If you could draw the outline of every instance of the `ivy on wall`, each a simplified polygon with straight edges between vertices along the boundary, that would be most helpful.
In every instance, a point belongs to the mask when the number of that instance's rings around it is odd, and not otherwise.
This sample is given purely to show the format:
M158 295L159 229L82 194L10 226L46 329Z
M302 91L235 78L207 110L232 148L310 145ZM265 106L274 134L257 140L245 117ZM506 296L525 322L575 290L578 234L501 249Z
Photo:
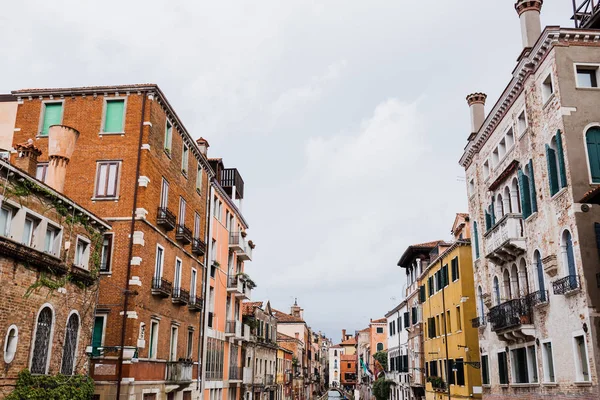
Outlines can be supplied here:
M6 400L91 400L94 392L94 382L90 377L79 375L68 376L62 375L51 376L45 375L32 375L29 370L25 369L19 373L15 388L6 398Z

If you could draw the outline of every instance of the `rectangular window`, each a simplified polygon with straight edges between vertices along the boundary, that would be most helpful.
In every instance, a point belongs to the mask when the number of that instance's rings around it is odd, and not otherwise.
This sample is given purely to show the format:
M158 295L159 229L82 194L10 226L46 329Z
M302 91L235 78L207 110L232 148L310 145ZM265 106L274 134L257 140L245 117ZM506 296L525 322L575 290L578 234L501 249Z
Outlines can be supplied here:
M95 317L92 335L92 357L99 357L101 353L99 349L103 344L104 327L106 315L96 315Z
M81 268L88 269L89 256L90 248L90 243L82 238L80 236L77 240L75 256L75 265Z
M555 378L553 361L552 342L547 342L542 344L542 353L544 372L544 382L555 382Z
M484 385L488 385L490 384L489 375L489 366L488 355L482 355L481 358L481 363L482 383Z
M546 78L543 80L541 90L542 88L542 101L544 105L550 98L554 91L553 85L552 78L551 74L548 74Z
M167 208L168 206L169 185L168 181L167 180L163 178L162 181L161 193L160 202L160 207L163 208Z
M451 321L450 314L450 310L447 310L446 315L446 328L448 333L451 333L452 331Z
M159 245L157 245L156 253L155 266L155 270L154 275L155 279L159 279L162 278L163 271L164 253L164 248Z
M182 173L187 177L188 169L189 153L189 149L187 145L183 143L182 158L182 162L181 167Z
M195 301L196 292L197 278L197 273L196 269L192 269L191 272L190 292L190 296L193 302L194 301Z
M531 383L538 383L538 375L537 358L536 349L534 345L527 347L527 359L528 373Z
M181 286L181 272L182 261L178 258L176 258L175 272L174 275L173 288L178 290Z
M46 181L46 177L48 165L48 163L38 163L36 167L36 177L39 181L44 182Z
M27 215L25 219L23 230L22 239L22 243L28 246L32 246L34 238L34 231L37 226L38 222L39 221L28 215Z
M164 145L164 149L170 157L171 153L172 139L172 125L168 119L166 122L165 130Z
M184 198L182 197L180 197L179 210L179 225L184 225L185 223L186 206L186 202Z
M113 238L113 234L105 234L103 238L102 250L100 266L100 272L109 272L111 268L112 244Z
M498 366L499 380L500 384L508 385L508 375L507 356L506 352L501 352L499 353L498 354Z
M512 371L513 379L515 383L529 383L529 377L527 363L527 353L525 347L511 350L511 359Z
M57 255L60 247L59 239L60 237L60 230L54 226L48 225L46 231L44 249L45 252L50 254Z
M157 353L158 333L158 329L159 325L158 321L151 320L151 324L150 329L149 352L149 359L156 359L157 357Z
M198 163L197 170L196 189L199 194L201 194L202 188L203 176L203 172L202 167Z
M119 170L119 161L102 161L97 163L97 169L95 197L117 197L118 180Z
M452 280L453 282L458 280L459 278L459 268L458 257L456 257L451 260L451 264Z
M176 361L177 359L178 335L178 328L175 326L171 326L170 347L169 361Z
M577 87L582 88L598 88L598 66L583 66L581 65L576 67L577 79Z
M42 118L42 122L39 135L42 136L47 136L49 132L49 127L53 125L61 124L62 120L63 110L63 102L54 102L52 103L43 103Z
M195 213L194 220L194 238L199 239L200 237L200 228L201 222L200 215L197 213Z
M486 160L483 165L483 173L484 179L487 179L489 176L490 170L489 165L489 161Z
M518 132L519 134L523 134L527 128L527 122L526 113L524 109L519 115L517 121L517 126Z
M464 364L462 357L461 359L456 359L454 366L456 370L456 384L459 386L463 386L465 385L465 381Z
M404 315L404 328L408 328L410 325L409 317L409 313L407 312L405 312Z
M186 355L188 359L191 359L193 356L193 337L194 331L192 330L188 330L187 345L187 350Z
M105 107L105 115L103 128L102 133L124 133L124 123L125 99L117 99L115 100L106 100Z
M576 372L576 377L577 381L584 382L590 381L588 361L585 339L586 338L582 335L574 337L575 345L575 350Z
M0 210L0 235L7 236L9 236L11 223L13 214L13 210L11 208L5 207L1 207Z
M376 333L381 334L385 333L384 332L384 329L381 327L377 327L376 329Z
M456 325L457 331L461 331L462 329L461 313L461 309L460 306L456 306L456 311L457 323Z

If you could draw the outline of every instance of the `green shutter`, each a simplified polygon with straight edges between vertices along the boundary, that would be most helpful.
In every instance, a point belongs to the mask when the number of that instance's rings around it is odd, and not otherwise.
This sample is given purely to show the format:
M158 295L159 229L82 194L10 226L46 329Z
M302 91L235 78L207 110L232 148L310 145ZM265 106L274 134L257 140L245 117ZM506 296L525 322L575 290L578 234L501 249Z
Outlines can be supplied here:
M476 221L474 221L473 228L474 236L475 254L475 258L478 259L479 259L480 254L479 253L479 245L478 230L478 226Z
M485 212L485 224L486 232L490 230L491 228L491 217L487 210Z
M100 352L98 349L102 344L102 337L104 321L104 318L100 316L96 316L94 322L92 340L92 355L98 357L96 356L100 356Z
M106 102L106 107L104 127L104 132L114 133L119 132L123 132L124 128L123 129L124 106L124 100L110 100Z
M421 285L423 286L420 286L419 293L420 302L423 303L426 301L425 285Z
M62 119L62 109L63 103L62 102L58 103L46 103L44 106L44 112L42 128L39 136L47 136L49 131L49 126L60 124Z
M528 218L531 214L530 194L530 190L528 181L528 177L524 174L520 168L518 170L518 180L520 188L521 206L523 219Z
M531 212L531 213L535 213L538 211L537 206L537 199L536 194L535 181L533 165L531 158L529 161L529 169L530 175L528 184L530 192Z
M490 205L490 210L491 222L491 226L494 226L496 222L496 219L494 205L494 199Z
M600 127L592 127L587 131L586 136L586 142L592 182L595 183L600 183Z
M547 144L545 145L546 151L546 155L548 171L549 182L550 192L552 196L557 193L559 189L558 184L558 178L556 164L556 154L554 150Z
M557 153L559 168L560 188L563 188L567 186L566 171L565 167L564 154L561 131L559 129L555 136L556 139Z

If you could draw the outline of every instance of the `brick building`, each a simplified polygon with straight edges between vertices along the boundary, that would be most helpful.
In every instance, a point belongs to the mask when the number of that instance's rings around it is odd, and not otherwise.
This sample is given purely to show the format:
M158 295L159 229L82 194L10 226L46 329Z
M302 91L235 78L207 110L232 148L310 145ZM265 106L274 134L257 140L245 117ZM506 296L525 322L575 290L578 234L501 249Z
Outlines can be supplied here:
M61 193L60 187L52 188L29 175L34 175L40 151L31 142L16 146L18 153L14 158L14 166L0 160L0 283L2 294L0 298L0 343L4 354L0 361L0 398L4 398L14 387L18 373L25 368L36 374L87 374L89 366L88 346L92 343L92 332L98 287L98 273L101 263L103 233L111 228L108 224Z
M484 108L486 96L480 92L467 96L471 112L471 131L460 164L465 168L472 229L474 267L478 316L472 323L479 328L483 389L483 397L493 399L522 399L561 398L596 399L600 397L598 386L598 368L600 364L600 290L598 285L600 274L598 249L600 214L598 195L600 163L598 148L600 129L598 78L600 54L600 30L597 2L574 1L576 29L547 26L542 32L540 17L542 0L520 1L514 5L521 21L523 48L506 89L486 116Z
M93 353L91 372L100 399L113 399L119 391L123 397L189 399L199 391L200 372L198 368L201 338L201 311L203 304L208 187L214 173L201 149L194 141L157 85L141 85L19 90L12 92L18 101L13 143L22 143L30 139L43 152L38 160L37 175L40 180L52 178L47 175L48 132L54 124L62 124L80 131L79 140L66 169L64 194L112 224L112 232L104 238L103 261L100 267L100 294L94 322Z
M357 384L357 354L341 354L340 357L340 382L341 386L352 393Z

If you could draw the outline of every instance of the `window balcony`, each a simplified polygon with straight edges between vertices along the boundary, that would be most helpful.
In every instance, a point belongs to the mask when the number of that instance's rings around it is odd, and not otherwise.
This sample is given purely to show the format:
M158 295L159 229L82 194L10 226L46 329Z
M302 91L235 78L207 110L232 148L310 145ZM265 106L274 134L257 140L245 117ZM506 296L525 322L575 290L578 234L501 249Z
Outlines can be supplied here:
M227 322L226 320L226 325L225 336L228 337L236 337L241 338L241 326L239 321L235 320L228 320Z
M170 231L175 229L176 223L176 219L175 215L169 209L165 207L159 207L157 215L157 225L162 226L165 230Z
M580 287L580 280L578 275L568 275L552 283L553 289L554 294L559 295L566 295L579 289Z
M244 291L244 283L242 279L241 280L239 276L233 276L228 278L227 292L232 293L237 296L241 295Z
M172 291L172 283L162 278L154 277L152 281L152 295L160 296L161 297L166 298L170 296Z
M176 240L180 241L183 244L188 244L192 243L192 231L183 224L179 224L178 226L177 224L176 236Z
M542 304L547 304L549 300L548 290L544 290L542 291L538 291L531 293L526 296L526 300L529 305L533 307Z
M498 335L499 339L510 343L523 342L535 339L535 329L533 325L533 318L531 305L527 298L518 298L503 303L490 309L488 315L488 321L490 322L492 331Z
M173 287L172 294L172 300L173 304L185 305L189 303L189 291L186 290L179 287Z
M243 237L241 232L230 232L229 243L229 249L236 252L240 252L244 249L245 245L245 238Z
M203 307L202 300L202 298L197 296L190 296L188 306L190 311L197 312L201 311Z
M233 366L229 366L229 374L228 378L230 382L242 382L243 376L243 371L242 367Z
M479 316L471 320L472 326L474 328L485 327L487 324L486 317L485 315L483 316Z
M178 361L168 361L166 364L166 376L165 381L173 383L192 383L192 378L193 362L190 360L185 360L181 359Z
M193 238L192 243L192 253L195 255L199 256L203 256L205 253L206 249L206 245L203 241L198 238Z
M523 236L523 224L521 214L510 213L505 215L488 231L484 234L485 242L485 256L496 264L501 265L505 263L514 261L520 255L525 253L525 239Z

